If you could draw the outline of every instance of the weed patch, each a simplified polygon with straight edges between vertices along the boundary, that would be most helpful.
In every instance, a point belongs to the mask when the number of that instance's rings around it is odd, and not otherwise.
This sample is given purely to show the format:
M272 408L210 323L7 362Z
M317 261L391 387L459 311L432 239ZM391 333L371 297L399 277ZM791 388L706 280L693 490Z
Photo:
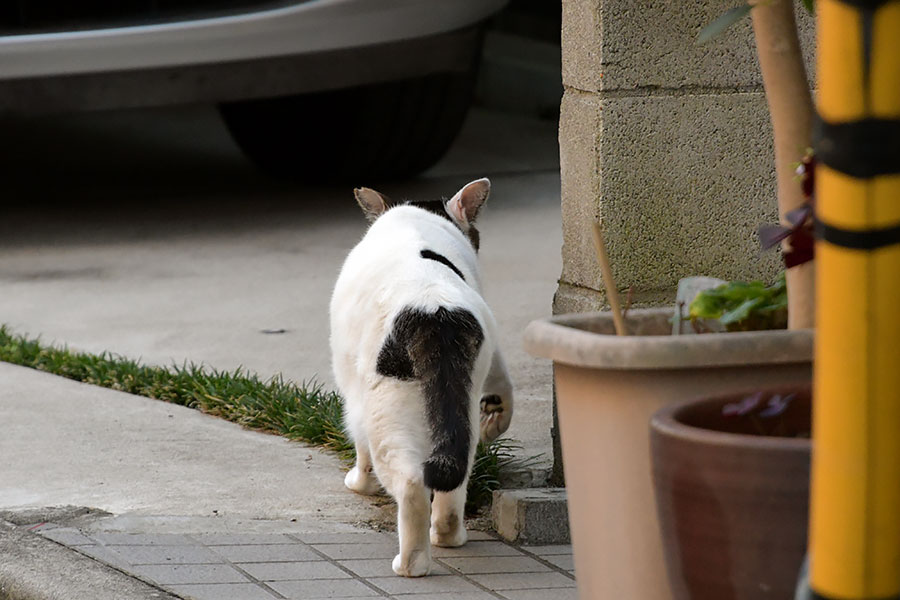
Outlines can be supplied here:
M251 429L277 434L293 440L309 443L336 453L349 465L355 457L353 446L343 430L341 398L336 392L326 390L316 382L296 384L277 376L266 380L243 369L220 371L193 364L167 367L146 366L136 361L107 352L96 354L71 351L67 348L45 345L38 339L11 333L6 326L0 326L0 360L91 384L181 405L229 420ZM474 512L489 503L492 491L498 488L502 470L527 466L528 460L517 459L513 454L515 442L500 439L486 446L479 445L470 482L467 510Z

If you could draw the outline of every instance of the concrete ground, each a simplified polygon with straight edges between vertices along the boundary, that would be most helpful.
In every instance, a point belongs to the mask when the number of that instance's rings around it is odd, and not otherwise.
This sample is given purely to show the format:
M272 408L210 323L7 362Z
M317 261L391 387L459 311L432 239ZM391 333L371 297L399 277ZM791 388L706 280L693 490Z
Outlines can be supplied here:
M561 230L556 123L476 109L447 158L423 176L409 181L382 184L370 181L315 187L276 183L257 173L242 157L213 109L197 108L82 115L0 123L0 163L5 184L0 209L0 323L51 342L93 352L110 351L156 364L201 362L219 369L247 368L266 377L278 373L297 381L314 379L331 386L326 307L343 257L364 233L366 224L352 197L353 185L368 185L397 198L446 198L471 179L487 176L493 180L492 195L480 220L485 293L498 319L517 394L516 414L508 435L522 442L528 455L541 453L550 462L550 363L530 358L521 348L520 335L528 321L548 314L561 267Z
M371 530L390 525L392 507L380 499L357 496L343 489L341 463L334 457L305 445L249 430L192 410L0 363L0 599L154 598L241 599L359 597L447 600L575 598L570 546L520 548L478 531L462 550L437 551L434 577L409 581L390 575L389 564L397 544L393 535ZM289 379L331 381L327 353L327 301L342 258L366 227L347 187L303 187L270 182L244 163L212 111L190 109L0 122L0 158L5 194L0 200L0 323L55 343L95 352L110 351L157 364L192 361L227 370L241 366L266 376L281 373ZM560 223L554 124L476 111L450 155L423 178L394 184L359 182L398 197L445 197L474 177L491 176L494 191L481 220L486 294L498 318L518 397L511 435L524 443L526 454L550 453L550 366L522 353L519 334L531 319L548 314L559 271Z
M397 550L396 534L374 530L391 521L390 508L376 498L355 495L343 488L341 464L334 457L280 437L251 431L191 409L76 382L23 367L0 363L0 414L4 415L0 451L0 524L0 598L7 600L109 600L140 599L251 600L379 597L406 600L526 600L550 597L575 600L572 546L516 547L482 531L472 531L470 542L460 549L435 549L433 576L411 580L394 576L389 565Z
M347 492L343 485L343 464L336 457L274 435L260 434L192 409L77 382L0 361L0 414L4 415L0 443L0 509L18 510L70 505L95 508L116 515L159 515L173 517L219 517L227 519L285 519L326 520L341 523L357 523L380 520L386 516L367 498Z

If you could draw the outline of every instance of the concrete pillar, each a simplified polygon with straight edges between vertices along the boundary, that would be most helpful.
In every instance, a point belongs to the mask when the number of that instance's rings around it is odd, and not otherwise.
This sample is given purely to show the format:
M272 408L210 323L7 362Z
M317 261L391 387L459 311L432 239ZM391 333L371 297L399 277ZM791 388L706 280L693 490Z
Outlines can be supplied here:
M590 222L601 217L619 290L633 286L636 305L672 302L678 279L691 275L711 275L726 279L772 279L781 266L777 253L760 254L756 232L759 223L777 221L773 149L768 114L748 18L703 47L695 44L697 32L734 4L720 1L678 3L626 0L563 0L562 51L563 96L559 134L562 178L563 270L554 304L554 313L594 311L606 306L591 239ZM804 48L813 49L814 22L797 3ZM812 52L807 53L812 73Z
M647 0L562 0L562 74L564 87L559 130L563 235L563 269L553 308L555 314L599 310L607 306L592 242L590 224L601 217L613 270L620 293L632 287L635 306L672 303L679 278L707 274L725 279L772 280L782 267L778 253L760 251L756 230L760 223L777 221L774 157L770 123L749 17L702 47L694 43L699 31L736 3L717 0L702 2L662 2ZM797 2L798 22L810 77L813 73L814 21ZM562 483L562 469L554 407L554 484Z

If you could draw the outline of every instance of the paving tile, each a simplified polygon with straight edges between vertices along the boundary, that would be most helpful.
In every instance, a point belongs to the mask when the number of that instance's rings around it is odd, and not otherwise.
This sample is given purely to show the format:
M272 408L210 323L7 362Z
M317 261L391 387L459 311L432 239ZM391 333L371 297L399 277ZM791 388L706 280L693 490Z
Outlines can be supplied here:
M231 545L247 545L288 544L294 542L291 538L284 534L190 534L189 537L206 546Z
M526 556L501 557L496 556L489 557L472 557L442 558L441 561L465 574L504 573L533 573L550 571L550 568L534 559Z
M359 581L351 579L342 579L338 580L325 580L303 581L273 582L269 584L274 590L291 600L316 600L330 598L348 598L380 596L379 593Z
M475 530L467 530L469 541L492 541L497 539L497 537L488 532L481 531Z
M433 547L432 551L434 557L468 557L491 556L523 556L522 552L514 547L499 541L471 541L463 546L456 548L449 548Z
M235 565L253 577L262 581L333 579L349 578L351 576L336 566L324 561L307 561L301 562L251 563L245 563Z
M165 546L161 545L145 546L132 546L122 545L114 547L114 551L129 563L133 565L154 564L206 564L223 563L222 558L207 548L199 545L191 546Z
M134 572L162 585L177 584L241 583L248 583L249 581L244 575L229 565L143 565L132 568Z
M112 548L100 545L89 545L85 546L73 546L72 548L81 553L112 566L122 568L130 566L128 562L120 555L115 552Z
M195 543L182 534L158 534L136 533L91 533L90 537L106 545L194 545Z
M96 543L95 541L81 533L78 529L72 528L53 528L51 529L43 529L39 531L42 536L62 544L71 546L78 545L92 545Z
M371 583L390 594L399 594L456 592L471 592L482 591L477 586L458 576L446 575L431 576L415 578L400 577L396 575L392 577L375 577L366 579Z
M361 532L331 533L319 533L297 534L291 536L310 544L337 544L360 543L381 543L390 542L396 539L396 534L383 532L367 531Z
M214 546L209 548L214 552L234 563L265 562L281 562L316 561L323 559L309 547L297 543L295 544L241 545L229 546Z
M361 577L387 577L396 576L392 569L391 560L382 558L377 559L359 559L338 561L341 565L349 569ZM445 567L433 561L431 575L446 575L451 572Z
M542 546L525 546L521 549L525 551L542 556L551 555L570 555L574 553L571 545L544 545Z
M553 564L562 569L569 571L574 570L574 557L571 555L560 555L558 556L544 556L543 559Z
M372 558L393 559L399 550L396 542L391 543L353 544L317 544L312 547L334 559L340 560L347 559L368 559Z
M504 590L575 587L575 581L555 572L547 572L545 573L520 573L498 574L486 574L470 575L471 579L492 590Z
M549 597L555 600L578 600L577 588L562 588L558 589L507 590L500 593L509 600L548 600Z
M406 594L394 597L398 600L496 600L496 596L485 592L480 591L478 592L465 592L435 593L413 594Z
M243 583L233 584L228 583L224 584L201 584L168 586L171 590L182 596L197 600L272 600L278 597L258 585L251 583Z

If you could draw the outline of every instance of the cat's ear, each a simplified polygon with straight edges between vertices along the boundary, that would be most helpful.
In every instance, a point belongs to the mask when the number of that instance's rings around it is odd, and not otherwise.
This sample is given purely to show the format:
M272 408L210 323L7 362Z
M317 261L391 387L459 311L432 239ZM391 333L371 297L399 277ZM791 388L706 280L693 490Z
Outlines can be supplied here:
M390 206L390 199L376 191L369 188L355 188L354 193L355 197L359 205L362 209L368 221L373 222L387 210Z
M486 177L468 183L453 196L446 204L447 211L465 230L470 225L474 223L482 206L489 196L490 190L490 182Z

